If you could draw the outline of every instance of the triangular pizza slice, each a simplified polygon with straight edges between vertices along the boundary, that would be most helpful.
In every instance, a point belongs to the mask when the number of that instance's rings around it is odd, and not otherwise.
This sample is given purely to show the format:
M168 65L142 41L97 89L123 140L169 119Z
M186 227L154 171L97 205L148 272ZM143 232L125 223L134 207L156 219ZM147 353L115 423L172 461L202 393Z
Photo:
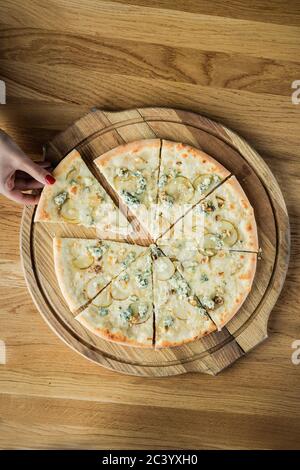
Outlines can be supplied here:
M206 311L195 296L192 289L169 257L165 256L159 248L152 248L153 255L154 259L153 264L153 281L155 316L155 346L158 348L178 346L202 337L216 330L216 326L212 321Z
M56 222L62 222L72 224L79 224L88 227L96 227L103 236L110 236L123 238L130 234L132 229L126 218L115 205L111 198L90 171L82 159L78 151L74 150L64 158L53 171L56 182L52 185L45 186L42 192L35 216L35 221Z
M55 270L60 288L67 303L72 312L74 312L91 300L114 278L120 274L125 269L147 249L144 247L119 242L107 241L103 241L96 239L54 238L53 242Z
M109 183L129 209L132 214L137 217L142 226L152 236L155 229L155 210L157 199L158 186L157 188L160 156L160 149L161 143L160 139L149 139L130 143L117 147L98 157L95 161L96 164Z

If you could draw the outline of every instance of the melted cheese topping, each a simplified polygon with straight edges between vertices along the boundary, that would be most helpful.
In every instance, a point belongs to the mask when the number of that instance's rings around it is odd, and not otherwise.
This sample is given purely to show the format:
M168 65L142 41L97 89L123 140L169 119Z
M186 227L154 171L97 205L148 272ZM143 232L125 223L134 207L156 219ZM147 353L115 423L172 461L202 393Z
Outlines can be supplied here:
M198 204L190 211L170 230L161 237L161 241L170 240L189 240L192 242L197 242L199 247L203 249L207 246L217 250L224 249L254 251L258 251L257 230L253 209L250 205L241 187L234 176L226 181L204 200Z
M161 155L161 163L159 183L159 206L158 210L163 221L161 223L164 228L169 226L178 220L178 218L185 214L188 209L205 197L205 195L220 183L230 174L225 168L211 157L189 146L173 142L163 141Z
M177 267L189 284L192 290L217 326L221 328L232 318L247 296L251 288L256 267L257 255L254 253L244 253L232 252L221 250L217 251L215 255L209 257L200 252L196 243L184 241L174 241L167 244L161 242L160 246L164 253L178 261Z
M193 296L193 292L181 274L177 271L168 280L161 280L161 273L156 270L156 264L154 263L153 273L155 314L156 320L156 347L173 346L194 339L214 330L215 326L207 315L205 311Z
M118 290L114 291L114 283L108 286L100 295L109 290L112 297L112 302L107 308L104 316L96 297L95 302L91 304L75 318L96 335L107 337L108 339L113 338L117 341L133 343L144 346L152 346L153 330L153 294L152 281L151 258L149 251L132 263L130 267L115 280L115 284L122 286L121 296L126 298L118 299L113 296L118 297ZM147 281L142 283L140 281L141 278Z
M145 141L141 144L140 142L125 145L121 148L111 150L94 161L111 185L131 211L141 222L144 227L152 234L155 226L155 206L157 199L157 188L159 165L160 142L157 138L153 140Z
M131 228L125 216L116 207L110 197L89 170L79 155L77 157L70 154L72 161L68 164L68 157L58 165L57 169L53 173L56 179L55 185L50 186L46 186L43 191L41 201L43 205L43 210L40 217L38 211L37 220L46 220L52 222L62 222L74 224L80 224L89 227L95 227L103 232L107 231L122 237L131 232Z

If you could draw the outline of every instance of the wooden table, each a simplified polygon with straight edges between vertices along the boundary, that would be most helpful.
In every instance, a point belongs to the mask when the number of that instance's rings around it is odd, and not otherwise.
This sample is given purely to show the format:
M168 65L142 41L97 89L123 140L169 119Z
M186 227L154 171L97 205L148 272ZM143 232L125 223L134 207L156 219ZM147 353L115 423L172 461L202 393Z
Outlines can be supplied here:
M0 366L0 448L123 448L127 449L198 448L300 448L300 367L291 363L292 343L300 337L300 303L299 298L300 252L299 141L300 105L291 104L292 82L300 78L300 1L278 1L256 0L249 5L245 1L163 0L98 1L0 0L0 78L6 81L8 105L0 106L0 126L10 133L31 157L40 159L42 144L94 106L107 109L123 109L140 106L160 105L192 110L219 120L241 134L259 151L278 179L285 197L291 220L292 250L290 266L285 287L269 321L270 339L217 377L193 374L164 379L144 379L117 374L89 362L64 345L45 324L33 304L25 285L20 265L18 236L22 208L4 199L0 199L1 226L0 235L0 339L6 343L7 363Z

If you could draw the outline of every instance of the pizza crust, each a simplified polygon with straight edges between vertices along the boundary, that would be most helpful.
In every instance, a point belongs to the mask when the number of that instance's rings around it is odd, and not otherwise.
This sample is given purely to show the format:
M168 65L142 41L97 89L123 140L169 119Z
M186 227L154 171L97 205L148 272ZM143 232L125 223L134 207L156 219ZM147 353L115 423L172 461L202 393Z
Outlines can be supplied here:
M103 154L96 159L95 162L100 168L104 168L110 165L117 158L117 165L128 167L134 163L131 159L143 157L144 152L148 153L147 157L152 155L155 156L156 152L160 150L161 140L159 139L145 139L143 140L136 141L121 145ZM151 161L151 165L155 168L157 165L156 161Z
M203 171L206 173L215 173L219 175L221 180L223 180L229 176L230 172L220 163L212 157L203 151L187 144L170 141L166 140L162 140L162 167L168 163L170 157L167 156L168 152L171 157L172 164L176 159L180 159L185 160L187 165L192 165L191 169L195 174L198 171ZM189 176L190 171L187 169L185 173ZM164 163L164 156L166 156L166 160ZM188 163L190 159L191 163ZM196 166L196 172L195 169L195 164Z
M139 348L152 348L153 335L147 338L143 341L139 341L132 338L130 338L126 335L119 332L113 333L109 329L96 327L92 325L90 320L85 316L81 312L76 318L84 327L92 333L101 338L112 342ZM151 321L149 318L149 322Z
M215 312L208 311L212 319L217 325L218 329L221 330L236 314L240 309L245 301L248 295L251 290L254 280L256 271L257 261L257 254L253 253L242 253L238 255L245 257L247 268L237 277L242 281L241 284L240 289L234 300L233 307L230 309L225 310L219 313L217 309Z
M175 347L179 347L192 342L200 339L216 331L216 326L212 324L211 323L212 326L205 331L200 334L201 335L196 335L187 339L183 339L180 341L173 340L175 341L167 340L161 340L155 344L155 349L171 348Z
M236 199L241 207L244 209L244 213L240 222L243 223L243 231L245 242L243 245L243 249L257 252L259 249L258 237L257 226L254 211L242 187L238 181L235 176L233 176L223 184L227 185L225 187L231 188L232 193L235 193ZM232 249L236 249L233 246Z

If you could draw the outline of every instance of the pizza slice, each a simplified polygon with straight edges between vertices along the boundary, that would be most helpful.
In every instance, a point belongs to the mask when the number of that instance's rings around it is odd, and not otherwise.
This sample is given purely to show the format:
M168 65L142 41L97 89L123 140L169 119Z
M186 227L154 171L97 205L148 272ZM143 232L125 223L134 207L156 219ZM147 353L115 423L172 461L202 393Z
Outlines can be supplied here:
M179 346L185 343L195 340L208 334L216 330L216 326L212 321L194 294L192 289L169 257L165 256L159 248L152 248L154 260L153 263L153 281L155 316L155 346L159 348L175 346Z
M44 187L35 215L35 221L60 222L83 225L87 227L96 227L102 235L125 238L130 232L131 227L126 218L115 205L108 194L92 174L77 151L73 149L58 165L53 172L56 181L54 185Z
M158 184L159 188L158 197L159 213L160 233L162 233L167 229L189 210L192 206L196 204L225 179L231 174L218 162L213 158L205 153L197 149L185 144L162 140L161 159Z
M157 188L161 143L160 139L150 139L130 143L120 146L98 157L95 162L109 183L129 209L132 214L136 216L144 228L152 235L155 225L155 207L157 200Z
M203 253L199 250L196 242L192 241L173 241L164 245L161 241L160 249L172 259L198 299L216 325L221 329L237 312L245 300L251 289L255 274L256 269L257 257L256 253L219 250L209 256Z
M112 279L120 274L124 270L140 255L146 250L146 248L136 245L110 241L103 241L95 239L59 238L54 238L53 242L55 270L59 285L67 304L72 312L74 312L95 297Z
M149 250L138 258L123 272L106 287L89 305L85 310L76 317L79 322L94 334L108 340L140 347L152 347L153 343L153 300L152 277L152 262Z
M203 200L199 203L181 219L167 232L162 236L159 243L164 243L168 240L185 240L196 241L203 254L210 256L214 254L218 250L245 251L258 252L258 241L257 228L253 209L245 193L235 177L230 177Z

